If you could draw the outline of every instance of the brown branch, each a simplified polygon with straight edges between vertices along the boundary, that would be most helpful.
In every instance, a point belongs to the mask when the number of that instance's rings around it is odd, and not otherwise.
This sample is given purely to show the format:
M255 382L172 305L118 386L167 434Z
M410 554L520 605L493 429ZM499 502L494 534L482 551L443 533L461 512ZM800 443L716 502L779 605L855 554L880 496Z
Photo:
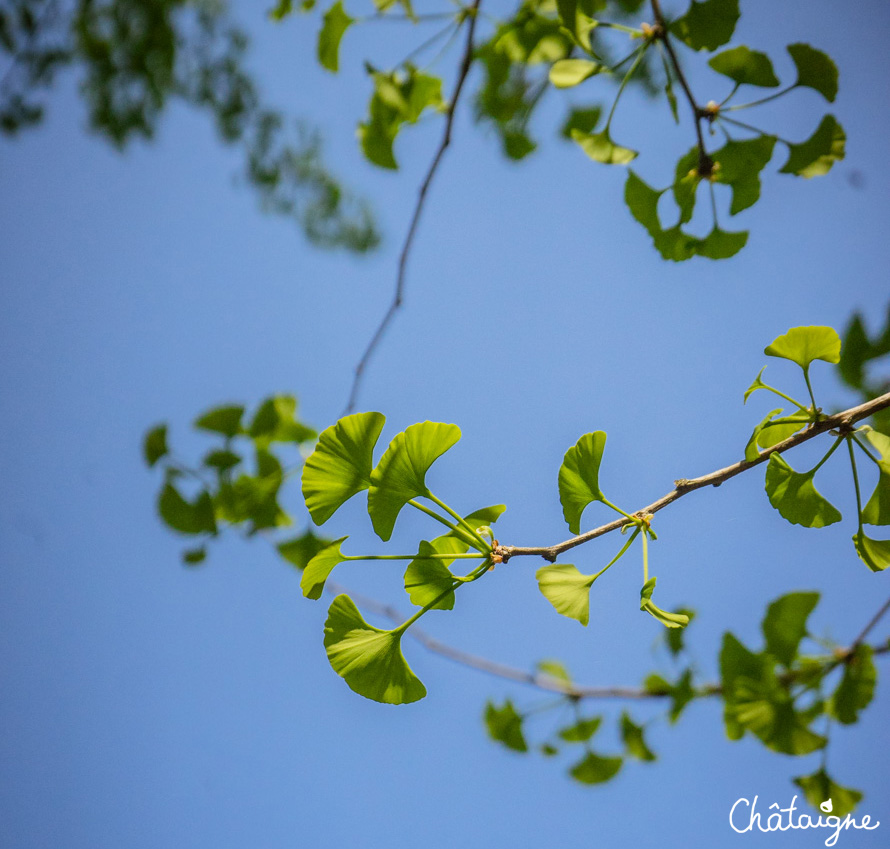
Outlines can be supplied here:
M424 206L426 195L446 150L450 146L455 111L473 59L475 27L481 0L475 0L467 10L469 22L464 49L453 94L445 115L445 126L441 141L419 190L415 207L399 259L394 297L382 320L373 335L355 369L350 395L344 413L348 414L354 410L366 366L403 301L407 263Z
M651 504L636 512L636 517L655 513L692 491L708 486L719 486L725 481L766 461L774 453L781 454L823 433L835 429L845 432L857 422L879 411L890 407L890 392L870 401L833 415L824 417L803 431L788 438L774 446L761 452L756 460L744 460L697 478L676 480L674 489ZM510 557L536 555L552 562L563 552L632 523L632 519L623 517L560 543L543 547L500 546L494 551L507 561Z
M669 36L669 28L661 9L659 0L650 0L656 25L655 30L657 38L663 43L679 83L692 110L699 154L698 174L702 177L710 177L713 170L713 161L707 152L701 127L701 121L709 117L709 112L699 106L692 92L681 66Z

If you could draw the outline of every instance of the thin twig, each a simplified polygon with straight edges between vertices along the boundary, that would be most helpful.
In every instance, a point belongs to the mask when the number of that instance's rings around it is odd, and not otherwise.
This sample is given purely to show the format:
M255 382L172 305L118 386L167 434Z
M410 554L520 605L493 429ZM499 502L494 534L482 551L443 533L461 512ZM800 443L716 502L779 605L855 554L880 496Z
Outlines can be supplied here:
M708 486L718 486L727 480L767 461L772 454L781 454L827 431L838 429L844 432L857 422L879 411L890 407L890 392L868 402L830 416L824 417L806 429L765 450L754 460L744 460L697 478L676 480L674 489L656 501L636 512L636 516L653 514L692 491ZM623 517L558 544L541 547L500 546L494 551L506 561L512 557L535 555L552 562L563 552L632 523L633 519Z
M464 49L453 94L445 114L445 126L441 141L419 190L418 197L399 259L394 297L381 322L377 328L355 369L353 381L345 413L349 413L354 410L366 366L403 300L407 262L425 202L426 195L445 152L450 144L455 113L458 102L472 63L476 21L481 0L475 0L466 12L469 21Z
M860 634L855 640L851 647L850 652L852 654L858 646L862 644L872 629L879 623L882 618L890 609L890 599L888 599L881 608L869 622Z

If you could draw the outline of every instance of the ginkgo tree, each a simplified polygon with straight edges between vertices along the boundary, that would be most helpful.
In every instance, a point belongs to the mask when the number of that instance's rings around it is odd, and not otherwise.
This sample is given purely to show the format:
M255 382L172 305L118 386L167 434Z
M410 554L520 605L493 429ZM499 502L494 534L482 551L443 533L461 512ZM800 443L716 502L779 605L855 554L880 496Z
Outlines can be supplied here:
M841 510L815 486L815 476L829 462L849 462L852 486L851 554L876 576L890 566L890 543L871 529L890 524L890 394L866 381L866 364L890 352L890 323L872 339L857 318L842 336L828 326L794 326L764 347L764 355L798 367L799 385L766 383L763 369L740 397L764 392L783 402L751 427L751 436L726 466L700 478L677 480L673 490L644 506L615 504L603 492L610 474L605 431L581 433L553 476L570 538L554 543L523 547L499 540L494 529L506 505L459 510L427 485L428 470L462 437L458 424L426 421L411 424L378 449L386 417L378 411L355 411L365 367L401 304L410 252L430 186L451 140L454 116L474 66L483 78L474 98L477 118L495 128L506 155L519 161L535 152L531 121L542 98L572 89L609 103L570 108L558 130L597 166L579 159L579 167L628 166L646 154L644 140L615 140L611 125L628 87L638 84L663 100L675 121L690 122L691 147L678 151L674 170L654 188L628 167L623 201L664 260L729 260L747 245L748 231L726 229L721 220L749 209L760 199L762 175L778 147L786 150L780 174L807 178L825 175L845 153L845 131L830 113L792 140L738 118L739 113L807 88L833 103L838 91L838 71L830 57L813 45L792 41L786 51L796 74L783 85L769 56L746 45L731 46L740 11L738 0L695 0L681 13L667 14L658 1L526 0L495 23L483 16L483 0L444 11L416 11L410 1L378 3L366 19L341 0L320 11L316 58L326 72L337 73L352 30L369 19L396 15L417 26L438 22L441 28L429 39L416 42L401 65L384 69L366 60L370 98L366 115L358 118L357 143L370 164L397 169L399 137L424 117L440 113L443 133L425 174L400 257L393 300L357 367L347 414L318 433L298 418L294 396L267 398L251 416L241 404L215 408L197 418L195 427L222 440L196 465L177 460L168 448L166 425L151 429L143 446L148 464L164 469L158 509L167 526L198 541L182 555L190 566L205 561L208 546L227 526L252 534L276 532L291 521L278 502L280 491L299 474L303 499L314 527L336 528L328 538L311 529L275 542L280 555L299 569L303 596L319 601L339 564L352 561L400 561L398 587L417 611L387 628L373 626L347 591L335 593L320 640L332 668L356 694L387 704L411 704L428 694L403 653L403 638L429 610L454 610L468 587L519 557L544 558L533 579L555 612L587 626L591 599L611 568L636 560L641 567L639 609L658 622L670 653L682 662L692 609L664 610L655 600L671 573L654 574L657 513L689 493L763 466L766 496L780 516L792 524L815 530L843 521ZM652 673L633 691L583 687L560 662L548 661L514 677L558 695L573 710L573 721L534 746L546 757L566 748L577 753L569 772L579 783L600 784L618 774L627 760L655 760L643 728L626 709L617 722L622 752L604 752L591 745L604 717L587 712L586 700L604 696L661 701L673 723L693 699L721 699L726 735L735 741L748 734L773 752L801 757L826 748L832 723L854 725L873 697L877 676L875 658L890 651L890 642L873 642L873 630L890 607L885 603L851 644L827 646L813 639L806 622L820 599L816 592L790 592L769 603L762 621L763 647L754 650L727 631L719 649L720 681L701 681L690 663L673 680ZM353 552L350 528L338 526L338 509L355 497L366 499L368 518L381 543L388 543L404 510L421 512L432 528L407 551ZM530 750L522 707L508 701L486 705L484 719L491 738L516 751ZM823 766L794 780L814 807L831 798L837 816L851 812L863 794L836 782ZM861 404L834 413L819 389L818 374L830 364L862 395ZM613 531L620 535L612 557L588 574L562 558L566 553ZM457 46L452 88L417 64L418 56L440 43ZM793 448L813 440L824 446L824 455L808 471L795 470ZM316 4L280 1L270 15L287 25ZM590 528L584 518L595 503L610 511L613 520ZM713 72L716 95L700 94L692 84L706 68ZM871 493L863 489L862 462L877 474ZM470 663L498 675L512 675L476 661ZM294 461L286 463L278 453L287 447ZM419 636L435 652L443 647Z

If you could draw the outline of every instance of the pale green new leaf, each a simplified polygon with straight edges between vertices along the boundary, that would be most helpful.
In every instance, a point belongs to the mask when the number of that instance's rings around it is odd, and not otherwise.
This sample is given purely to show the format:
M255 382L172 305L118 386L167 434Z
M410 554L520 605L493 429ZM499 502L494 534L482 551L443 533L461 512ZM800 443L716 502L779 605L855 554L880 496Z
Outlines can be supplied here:
M335 566L347 559L340 551L341 544L349 537L344 536L336 540L316 553L309 562L303 572L300 585L304 596L311 599L317 599L321 597L327 579Z
M647 745L645 741L643 728L635 724L627 712L622 712L621 719L621 734L626 753L630 756L640 760L650 762L656 760L656 756Z
M379 412L367 412L346 416L320 434L315 450L305 462L302 474L302 491L306 505L314 522L319 525L327 521L341 505L353 496L371 485L371 471L373 464L373 451L386 418Z
M884 571L890 564L890 540L877 540L867 537L861 529L853 537L854 545L859 556L873 572Z
M553 64L549 72L549 80L556 88L568 88L576 86L585 80L601 71L604 66L592 61L584 59L562 59Z
M688 615L681 613L674 613L662 610L653 603L651 599L656 583L656 577L653 576L646 582L641 590L641 600L640 609L650 614L667 628L682 628L689 624L690 618Z
M764 366L760 371L755 379L745 392L744 395L744 399L743 403L746 403L748 399L754 392L767 387L767 385L760 379L767 366Z
M700 2L693 1L690 7L684 15L673 22L670 26L670 32L693 49L713 51L731 39L737 22L740 16L738 0L707 0Z
M580 532L580 520L585 507L593 501L602 501L604 496L599 486L598 475L607 436L604 431L596 431L582 436L566 453L558 475L558 488L564 516L571 532L576 534Z
M479 527L493 525L506 509L506 505L493 505L488 507L478 509L464 517L468 525L475 530ZM432 545L437 546L442 540L451 540L452 550L457 553L465 553L470 547L456 531L450 531L446 534L432 540Z
M325 68L333 72L338 72L339 52L340 42L345 32L354 21L345 11L342 0L338 0L323 16L323 25L318 37L317 54L319 63Z
M565 563L556 563L537 569L536 576L540 591L560 614L576 620L586 626L589 620L589 591L595 579L596 575L585 575L579 572L575 566Z
M527 752L528 748L522 729L522 716L517 713L511 701L507 700L502 707L498 708L491 702L486 703L485 722L490 737L510 749L520 752Z
M372 472L368 501L368 509L375 531L384 541L389 540L399 513L404 505L411 499L428 493L425 476L432 463L459 441L461 434L458 425L426 421L409 426L404 432L396 435Z
M453 590L454 577L447 565L452 560L436 559L425 556L430 554L461 553L467 547L454 537L444 536L432 542L420 541L418 550L419 556L409 563L404 576L404 585L412 604L422 608L436 601L432 609L453 609L455 598Z
M791 328L788 332L778 337L764 349L764 353L769 356L784 358L796 363L803 369L807 369L810 364L817 359L836 364L840 361L841 339L833 328L825 326L805 326Z
M800 642L807 632L806 624L808 617L819 601L819 592L793 592L778 598L769 605L761 626L765 638L766 650L786 667L790 667L796 656Z
M381 630L367 624L349 596L339 594L330 607L324 630L324 643L329 661L335 672L342 677L353 691L374 701L392 704L403 704L416 701L426 696L426 689L407 664L400 649L401 630Z
M571 685L571 677L566 667L558 661L552 660L545 660L537 662L536 666L538 672L556 680L566 685Z
M859 718L859 712L867 707L872 701L877 680L877 673L873 660L873 648L866 644L859 644L851 657L844 661L844 673L841 681L830 700L830 711L832 716L844 725L855 724Z
M836 96L838 88L838 70L832 59L825 53L804 43L796 43L786 47L797 69L798 75L796 85L813 88L824 96L829 102L833 102Z
M820 528L840 521L842 517L840 512L817 491L813 482L815 472L801 473L794 471L787 462L776 452L770 456L765 478L765 488L771 504L790 523L812 528Z
M639 154L635 151L615 144L610 137L608 128L598 133L586 134L576 129L571 130L571 137L591 159L606 164L612 164L625 165L632 161Z
M772 64L768 56L763 53L751 50L744 45L720 53L711 58L708 63L712 69L740 84L745 84L763 87L777 87L780 83L774 72Z
M864 508L861 516L862 522L873 525L890 525L890 452L876 437L890 445L890 440L882 434L873 431L866 435L872 443L878 442L877 448L886 459L882 459L879 464L879 477L876 487Z
M584 759L573 766L570 771L570 775L579 782L592 785L606 782L615 776L621 768L623 761L622 757L605 757L589 752Z
M864 796L860 791L840 786L833 781L822 767L817 772L807 776L802 776L794 779L794 783L800 787L809 803L817 810L821 810L821 804L831 800L831 815L837 817L842 821L847 815L852 812Z
M810 138L799 144L788 144L789 156L784 166L780 169L780 173L788 173L808 178L827 174L836 161L844 160L846 138L844 130L832 115L826 115Z

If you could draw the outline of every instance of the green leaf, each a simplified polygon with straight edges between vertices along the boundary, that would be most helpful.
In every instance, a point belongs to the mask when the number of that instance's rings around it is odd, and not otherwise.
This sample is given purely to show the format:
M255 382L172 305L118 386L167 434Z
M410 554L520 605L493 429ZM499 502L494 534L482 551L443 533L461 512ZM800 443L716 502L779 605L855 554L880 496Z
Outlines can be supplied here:
M259 407L248 429L248 433L258 446L266 447L273 442L289 442L298 444L315 439L317 435L314 430L297 421L295 416L298 401L291 395L276 395L265 400Z
M702 179L699 173L699 152L697 147L694 147L679 159L675 168L675 176L672 188L674 199L680 211L679 223L684 224L691 220L695 207L697 191Z
M389 540L399 513L404 505L411 499L428 493L425 481L426 473L434 461L457 443L461 435L458 425L426 421L408 427L405 431L396 435L372 472L368 501L368 509L375 531L384 541Z
M314 556L323 549L332 544L332 540L317 536L309 529L302 535L291 540L279 543L276 547L280 555L286 560L301 570L305 569Z
M860 528L853 538L854 545L858 555L874 573L882 571L890 565L890 540L877 540L867 537Z
M778 598L769 605L761 626L766 642L766 651L787 667L790 667L797 654L800 641L807 633L806 623L808 617L819 601L819 592L793 592Z
M817 359L835 364L839 362L841 341L834 328L823 326L792 327L787 333L776 338L764 351L766 355L790 360L796 363L803 369L807 369L810 364Z
M859 718L859 712L867 707L872 701L877 680L877 671L874 664L872 647L866 644L859 644L851 656L844 661L844 671L842 679L830 700L830 711L832 716L844 725L855 724Z
M143 452L146 463L149 467L153 467L159 459L168 454L167 437L167 425L163 424L155 427L148 431L143 442Z
M540 591L560 614L576 620L586 627L589 620L589 592L596 575L585 575L579 572L575 566L565 563L555 563L537 570L536 577Z
M735 716L735 700L736 686L739 681L750 678L757 679L763 674L765 664L762 657L751 652L731 632L724 633L720 656L721 683L724 700L724 719L727 735L732 740L739 740L744 735L744 728Z
M560 131L562 137L568 140L572 140L572 131L576 130L586 135L592 132L601 117L602 111L599 105L587 108L574 108L570 112Z
M862 522L873 525L890 525L890 462L884 460L881 464L878 481L875 489L862 512L861 517Z
M778 87L780 83L774 72L772 64L768 56L763 53L751 50L744 45L720 53L711 58L708 63L712 69L737 83L763 87Z
M571 685L572 682L571 677L566 667L560 662L553 660L543 660L536 664L537 671L566 685Z
M817 772L807 776L802 776L794 779L794 783L800 787L809 803L817 810L821 810L821 805L830 800L831 804L831 814L842 820L855 809L856 805L862 800L863 794L857 790L840 786L833 781L822 767Z
M206 558L206 547L202 546L197 548L184 551L182 556L183 558L183 562L188 565L197 565L203 562Z
M711 232L703 239L698 241L695 252L700 256L714 260L724 259L734 256L746 245L749 235L747 231L732 232L722 230L715 226Z
M323 26L319 34L317 48L318 61L323 67L333 72L337 72L340 42L344 33L354 21L345 11L341 0L337 1L323 16Z
M659 200L665 190L657 191L648 185L631 170L629 170L625 188L625 201L632 215L646 230L655 239L661 234L662 230L657 210Z
M593 736L601 725L602 717L597 716L584 719L580 719L573 725L562 729L558 732L560 738L567 742L586 742Z
M478 527L494 525L506 509L506 505L492 505L472 512L463 518L474 531ZM443 540L450 539L455 547L451 549L457 553L466 553L470 547L456 531L449 531L448 533L436 538L432 542L434 546Z
M682 628L687 626L690 620L688 615L681 613L673 613L660 609L650 600L655 587L657 578L653 576L644 585L641 590L641 602L640 607L641 611L647 612L668 628Z
M558 488L564 516L571 532L576 534L580 533L580 520L585 507L593 501L602 501L604 497L598 483L598 475L607 436L604 431L596 431L582 436L566 453L558 475Z
M403 704L417 701L426 695L425 687L412 671L403 657L400 646L402 631L398 629L391 631L378 629L367 624L349 596L339 594L331 605L325 625L324 643L329 661L335 672L342 677L353 691L374 701L392 704Z
M596 62L584 59L563 59L556 62L549 71L550 82L557 88L568 88L576 86L587 79L603 70L604 66Z
M746 403L749 398L754 392L769 387L760 379L767 366L764 366L760 371L755 379L745 392L744 395L744 399L743 403Z
M591 51L590 33L599 23L591 17L598 9L600 4L593 2L576 2L576 0L557 0L556 4L560 21L572 36L573 40L587 52Z
M786 46L797 69L798 77L795 85L813 88L824 96L829 102L833 102L836 96L838 88L838 70L832 59L825 53L804 43L797 43Z
M808 178L827 174L836 161L844 160L846 137L843 129L833 116L826 115L812 136L801 144L788 144L789 156L784 166L780 169L780 173L787 173Z
M700 2L693 1L685 14L670 25L670 32L693 49L713 51L731 39L740 15L737 0L707 0Z
M671 691L671 686L669 682L661 676L655 673L651 673L645 680L643 686L646 692L652 695L668 695Z
M439 599L431 609L453 609L455 598L453 590L454 577L447 565L454 561L432 558L423 555L453 553L461 553L466 546L454 537L443 536L433 542L421 541L419 545L419 556L410 562L404 575L404 586L413 605L424 607Z
M571 768L570 775L579 782L592 785L606 782L615 776L621 768L623 761L622 757L603 757L589 751L585 757Z
M170 482L163 487L159 497L158 506L159 513L164 522L171 528L181 533L188 534L217 533L213 502L210 495L207 491L202 491L194 502L187 501Z
M782 408L776 408L768 413L754 429L749 439L745 449L745 459L750 462L755 461L761 455L757 447L760 435L769 425L772 419L783 412Z
M194 423L195 427L204 430L219 433L228 438L232 438L241 432L241 420L244 410L244 406L233 405L214 408L196 419Z
M664 636L667 647L673 657L677 657L684 649L684 638L685 630L681 628L679 629L669 629L664 632ZM685 615L691 623L696 614L692 609L686 608L679 608L676 613Z
M280 21L293 12L293 4L292 0L279 0L269 13L269 17L273 20Z
M692 685L692 673L691 669L687 668L678 680L670 687L671 703L671 707L668 713L668 717L671 723L676 723L688 703L694 699L695 695Z
M559 749L551 744L545 743L546 744L541 744L540 749L541 754L546 757L553 757L559 753Z
M765 479L765 488L772 506L790 523L812 528L820 528L840 521L842 517L840 512L817 491L813 482L815 471L801 473L794 471L786 461L776 452L770 456Z
M314 522L319 525L324 524L342 504L354 495L370 486L373 461L373 451L385 421L385 416L376 412L354 414L343 418L320 434L315 450L305 462L302 474L302 491L306 505Z
M306 566L303 572L300 584L304 597L312 599L317 599L321 597L327 579L335 566L347 559L340 551L341 544L349 537L344 536L334 541L316 553Z
M713 173L716 182L730 186L732 190L732 199L729 214L734 215L754 205L760 197L761 187L759 174L770 161L777 140L774 136L763 135L742 141L730 140L711 157L718 166Z
M206 455L202 461L203 465L214 468L219 472L226 471L235 467L243 460L240 455L228 450L212 450Z
M639 154L635 151L615 144L610 137L608 127L599 133L586 134L576 129L571 130L571 137L591 159L606 164L614 164L623 165L632 161Z
M490 737L510 749L520 752L528 752L528 747L523 734L522 725L522 716L517 713L511 701L507 700L501 708L497 707L491 702L487 703L485 713L485 722Z
M626 754L639 760L650 762L656 760L656 756L646 744L642 727L635 724L627 712L622 712L621 719L621 734Z
M868 441L878 453L880 458L880 466L883 472L890 472L890 436L866 426L865 436Z
M801 430L808 424L808 420L794 416L794 420L789 422L779 422L767 423L759 433L757 437L757 443L762 449L770 448L780 443L795 433Z

